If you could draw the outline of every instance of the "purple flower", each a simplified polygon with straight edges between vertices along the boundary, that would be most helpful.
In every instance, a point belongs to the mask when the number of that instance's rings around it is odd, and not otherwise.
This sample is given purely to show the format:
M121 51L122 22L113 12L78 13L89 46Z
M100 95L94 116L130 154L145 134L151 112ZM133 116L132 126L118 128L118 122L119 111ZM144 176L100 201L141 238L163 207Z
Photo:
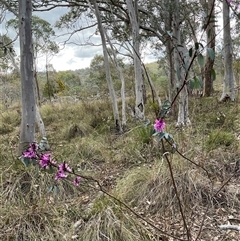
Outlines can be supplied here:
M55 180L59 180L67 177L67 174L62 171L58 170L58 171L55 176Z
M39 165L43 168L44 168L48 167L51 163L50 158L51 158L51 154L49 153L48 153L41 155L41 156L39 160Z
M65 172L72 172L72 169L67 165L69 164L67 164L64 162L58 166L58 170Z
M166 124L165 123L163 119L158 120L160 119L156 119L155 122L154 127L155 131L160 132L162 132Z
M62 179L67 177L66 171L67 172L72 172L72 169L64 162L58 166L58 170L56 174L55 179L56 180Z
M23 156L24 157L32 159L36 159L37 155L37 153L38 145L35 143L31 143L28 149L22 154Z
M81 178L81 177L78 176L74 179L73 184L75 186L79 186Z

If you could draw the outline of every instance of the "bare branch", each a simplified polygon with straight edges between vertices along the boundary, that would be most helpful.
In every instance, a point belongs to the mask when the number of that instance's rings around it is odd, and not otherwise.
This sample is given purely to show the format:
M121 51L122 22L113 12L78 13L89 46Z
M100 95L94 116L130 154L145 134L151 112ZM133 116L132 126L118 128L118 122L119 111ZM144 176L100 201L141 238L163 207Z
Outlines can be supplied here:
M218 227L222 230L226 230L230 229L231 230L235 230L240 231L240 226L236 225L221 225Z

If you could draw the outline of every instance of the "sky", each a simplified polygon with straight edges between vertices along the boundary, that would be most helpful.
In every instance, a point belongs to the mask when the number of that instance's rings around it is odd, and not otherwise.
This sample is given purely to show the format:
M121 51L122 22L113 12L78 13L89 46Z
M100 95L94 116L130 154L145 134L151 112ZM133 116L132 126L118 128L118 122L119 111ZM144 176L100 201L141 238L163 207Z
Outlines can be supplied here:
M60 51L57 55L47 57L48 63L53 65L53 67L56 71L73 70L85 68L90 66L91 61L96 54L101 55L102 51L100 35L96 33L96 27L85 30L79 33L74 35L70 40L66 41L69 35L65 34L72 31L66 28L61 30L54 28L57 37L53 40L60 45ZM51 24L54 25L61 15L62 15L67 11L62 7L46 12L34 12L33 14L38 16L47 21ZM156 59L150 52L150 47L145 47L143 54L143 61L146 63L156 61ZM46 56L39 56L37 60L37 65L38 71L44 71L46 64ZM6 33L5 22L3 22L0 26L2 34ZM82 19L81 22L74 23L80 27L88 24L87 20L84 22ZM16 34L13 30L9 30L9 34L11 38L15 38ZM19 53L19 43L20 42L16 41L15 46L16 52ZM6 16L6 20L15 17L8 13Z

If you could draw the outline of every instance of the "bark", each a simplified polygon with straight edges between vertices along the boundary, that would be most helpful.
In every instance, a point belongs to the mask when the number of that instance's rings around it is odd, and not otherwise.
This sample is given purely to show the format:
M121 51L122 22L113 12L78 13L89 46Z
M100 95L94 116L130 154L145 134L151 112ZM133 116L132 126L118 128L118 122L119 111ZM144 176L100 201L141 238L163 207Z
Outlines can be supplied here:
M36 105L34 85L33 66L33 52L32 33L31 29L32 9L32 4L31 0L19 0L19 29L20 51L20 61L21 83L21 87L22 109L22 114L20 134L19 151L19 156L24 151L29 144L35 141L35 127L36 109Z
M92 0L95 12L96 18L97 18L98 26L101 38L103 50L104 62L106 74L106 78L109 90L113 108L114 119L115 123L115 127L117 131L122 132L122 128L119 115L117 100L113 84L110 70L110 66L109 61L107 49L106 40L104 32L104 27L103 27L99 9L96 0Z
M145 88L142 73L141 67L140 50L140 37L139 32L138 11L138 3L139 2L130 0L126 0L130 21L132 33L133 53L134 64L135 84L135 93L136 97L135 104L135 117L139 119L145 119L145 111L144 102Z
M174 54L174 63L177 82L177 90L182 87L181 86L185 85L179 95L178 118L176 125L178 127L180 127L191 124L189 117L188 106L188 93L187 86L185 83L185 79L186 73L188 70L188 59L186 58L187 54L185 53L186 49L183 46L181 39L180 23L179 8L179 0L175 0L175 8L173 20L173 32Z
M117 60L117 56L116 55L115 50L108 35L106 31L105 30L105 35L110 46L112 51L113 57L113 61L119 74L119 75L121 82L121 91L122 109L122 125L123 131L126 126L127 119L126 118L126 105L125 88L125 79L123 74L122 69L119 64Z
M224 75L223 92L220 101L224 101L229 98L233 101L235 100L234 82L233 67L233 55L232 50L233 52L232 45L231 33L230 22L230 18L229 5L227 1L223 0L223 24L224 30L223 34L224 46Z
M207 48L211 48L215 53L215 21L214 23L215 17L214 10L215 0L208 0L207 7L207 19L208 21L206 30L207 36ZM211 96L211 95L213 92L213 80L211 72L213 68L214 63L214 59L211 59L207 54L206 61L206 62L204 70L203 92L203 96Z
M172 38L171 38L170 34L168 34L166 39L165 41L166 53L168 65L168 99L171 103L176 93L177 88L176 85L176 79L174 61L174 55L172 51L174 47L173 44ZM165 8L166 15L165 13L165 21L164 19L165 25L165 33L168 33L172 32L173 20L173 8L171 3L169 1L165 6L166 10ZM177 107L176 103L173 103L173 105L170 111L170 114L174 115L172 116L177 116Z
M47 142L45 129L44 123L41 117L41 115L39 111L39 109L36 103L36 118L35 120L37 125L42 139L45 138L46 140ZM13 55L10 51L7 51L7 54L12 63L12 65L13 65L15 69L20 75L21 77L21 72L19 66L17 64ZM48 149L49 147L49 145L47 141ZM4 41L2 37L2 39L4 45ZM15 12L12 13L16 14ZM38 89L38 84L37 87ZM17 14L16 16L18 16Z

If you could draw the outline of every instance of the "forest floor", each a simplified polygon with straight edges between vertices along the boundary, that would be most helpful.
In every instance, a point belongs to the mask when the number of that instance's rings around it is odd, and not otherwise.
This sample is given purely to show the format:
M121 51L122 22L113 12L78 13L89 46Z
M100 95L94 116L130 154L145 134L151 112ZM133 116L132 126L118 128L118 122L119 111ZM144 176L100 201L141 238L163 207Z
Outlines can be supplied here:
M80 101L73 104L64 103L43 105L40 109L45 125L48 139L55 161L68 163L82 178L79 187L73 187L71 174L67 179L60 181L54 180L54 174L33 165L25 166L17 157L16 152L19 140L20 110L18 104L5 110L1 106L0 129L0 185L1 189L0 206L0 240L41 240L124 241L176 240L233 241L240 240L240 231L220 229L220 225L240 225L240 112L239 101L219 103L217 98L221 95L217 93L211 98L190 97L190 111L191 127L175 128L176 119L172 116L167 117L165 131L171 134L178 147L176 152L165 142L166 151L162 153L162 147L152 136L152 125L145 125L128 117L127 130L121 135L114 131L110 103L101 101ZM149 102L146 108L147 119L152 123L156 120Z

